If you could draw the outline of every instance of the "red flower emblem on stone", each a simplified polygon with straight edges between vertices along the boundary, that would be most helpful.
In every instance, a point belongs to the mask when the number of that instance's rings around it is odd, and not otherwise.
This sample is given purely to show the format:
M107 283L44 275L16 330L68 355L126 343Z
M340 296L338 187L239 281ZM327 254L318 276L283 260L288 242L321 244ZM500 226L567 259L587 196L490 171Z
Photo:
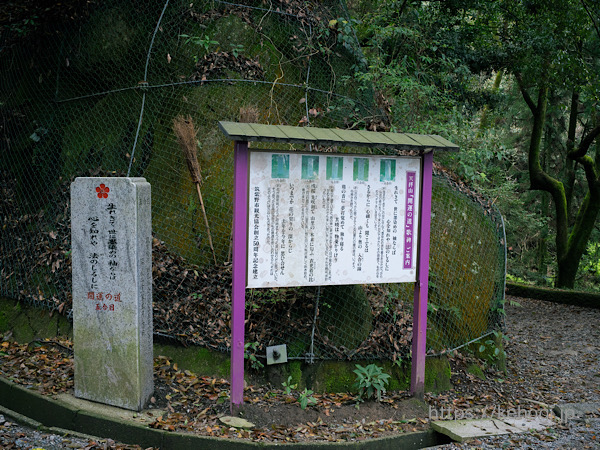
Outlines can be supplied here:
M105 186L104 184L100 184L100 186L95 188L97 189L96 190L98 198L107 198L108 196L108 192L110 191L109 187Z

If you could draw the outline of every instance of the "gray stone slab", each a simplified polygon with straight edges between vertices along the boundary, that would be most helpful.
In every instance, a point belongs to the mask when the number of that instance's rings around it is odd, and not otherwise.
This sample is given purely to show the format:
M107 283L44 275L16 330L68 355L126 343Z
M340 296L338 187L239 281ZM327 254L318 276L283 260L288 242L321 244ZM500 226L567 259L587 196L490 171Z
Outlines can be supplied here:
M567 404L559 404L554 407L553 411L559 419L563 422L573 419L580 419L584 418L588 415L593 415L597 417L600 413L600 403L571 403Z
M431 423L433 429L438 432L448 436L455 441L462 442L472 439L481 438L504 434L521 433L533 430L541 430L552 426L556 423L551 419L540 417L532 418L512 418L498 419L494 418L461 420L457 420L435 421Z
M141 411L153 393L152 302L151 253L152 249L150 184L143 178L90 178L76 178L71 187L71 218L72 248L74 371L75 395L81 398L132 410Z
M516 427L522 429L523 432L530 431L540 431L545 429L556 425L556 421L551 419L547 417L541 416L537 417L533 416L531 417L509 417L501 419L504 423L510 426ZM551 413L549 414L553 417Z

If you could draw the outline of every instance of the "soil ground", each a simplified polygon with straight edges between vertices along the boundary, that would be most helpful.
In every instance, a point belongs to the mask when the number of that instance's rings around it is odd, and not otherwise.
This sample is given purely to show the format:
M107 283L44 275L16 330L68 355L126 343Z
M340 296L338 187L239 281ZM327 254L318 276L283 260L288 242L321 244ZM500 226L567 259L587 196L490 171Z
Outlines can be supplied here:
M485 415L500 417L517 408L533 414L546 414L557 403L600 402L600 310L555 304L532 299L508 298L513 304L507 307L506 325L508 368L505 374L481 362L470 353L455 352L451 358L453 389L440 395L426 394L424 406L410 398L406 392L387 393L381 403L369 400L356 407L356 398L348 393L312 395L316 403L301 409L297 390L287 394L282 390L267 386L249 386L245 392L244 418L256 425L252 430L237 430L222 424L219 419L228 413L228 381L181 372L169 358L157 358L155 365L156 390L152 407L165 410L152 427L200 434L258 441L292 442L311 441L325 442L362 440L401 432L427 429L431 418L470 414L475 418ZM69 342L15 345L5 336L0 355L0 375L36 388L47 395L72 390L72 360L68 352ZM600 441L600 411L577 422L557 423L555 427L540 433L529 433L476 440L466 444L451 444L442 448L597 448ZM0 444L5 448L51 447L60 437L41 434L15 424L5 418L0 418ZM137 448L109 441L97 441L69 439L69 446L93 448ZM481 368L481 373L473 374L474 364Z

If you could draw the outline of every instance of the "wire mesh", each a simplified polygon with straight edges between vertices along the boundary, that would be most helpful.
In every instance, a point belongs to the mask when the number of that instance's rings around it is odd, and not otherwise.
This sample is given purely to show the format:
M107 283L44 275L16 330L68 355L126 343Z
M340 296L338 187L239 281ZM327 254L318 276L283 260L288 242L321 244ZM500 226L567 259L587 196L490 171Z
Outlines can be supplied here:
M355 74L366 68L342 2L281 0L269 2L177 1L119 2L71 1L59 11L50 10L31 21L20 9L2 30L0 52L1 180L0 294L70 316L71 298L69 185L78 176L143 176L151 183L153 202L153 294L155 335L222 351L229 350L231 301L232 145L216 127L220 119L291 125L380 129L388 122L375 103L372 89L358 82ZM253 343L253 351L262 356L267 345L286 343L290 358L401 359L410 355L412 315L412 285L358 285L250 290L247 294L247 342ZM456 347L501 326L505 268L503 228L498 211L440 171L434 184L428 347L433 352ZM173 129L176 117L189 118L195 126L204 211Z

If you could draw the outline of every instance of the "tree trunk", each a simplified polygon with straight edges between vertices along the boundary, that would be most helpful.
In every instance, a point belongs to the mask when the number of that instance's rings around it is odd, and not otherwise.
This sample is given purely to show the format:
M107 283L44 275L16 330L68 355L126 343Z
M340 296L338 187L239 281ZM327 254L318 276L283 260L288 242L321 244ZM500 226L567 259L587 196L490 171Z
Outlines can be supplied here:
M545 86L539 89L537 104L532 108L533 118L533 128L531 134L529 153L529 158L530 188L533 190L540 190L548 192L552 197L555 206L556 222L556 239L557 255L559 259L565 256L567 249L568 229L566 199L563 183L551 177L542 169L540 157L542 136L545 123L547 102L548 98L548 90ZM533 105L531 99L527 104Z
M488 120L490 107L489 103L484 106L481 117L480 122L479 129L482 130L486 129L489 125ZM499 90L503 75L503 69L499 69L495 76L493 85L492 89L492 93L496 94Z
M574 288L575 279L581 258L585 251L600 211L600 175L598 169L600 161L600 143L597 138L600 134L600 123L582 138L579 148L570 150L568 157L582 165L586 174L587 185L589 190L578 212L567 243L567 251L558 257L558 266L559 270L556 287ZM597 140L595 160L587 154L594 140Z
M533 127L531 133L528 162L530 178L530 189L545 191L551 195L555 206L556 232L556 241L558 268L557 287L565 286L565 282L572 279L574 284L577 265L572 275L572 266L567 266L566 261L573 261L577 254L567 255L568 248L568 225L567 202L563 183L549 176L543 169L541 165L541 145L546 116L548 96L548 88L544 86L540 87L536 105L522 84L521 80L517 78L523 96L533 115Z
M567 154L573 151L575 147L575 141L579 101L579 97L578 93L574 91L572 94L571 105L567 138ZM567 157L565 164L565 190L567 202L567 212L570 214L573 195L575 176L575 168L574 166L575 162L571 159Z
M556 287L567 288L573 288L575 283L576 276L581 259L586 249L589 238L594 228L600 209L600 189L596 183L595 189L591 190L586 196L577 216L576 222L570 235L568 243L568 250L563 257L558 259L558 276L556 282Z

